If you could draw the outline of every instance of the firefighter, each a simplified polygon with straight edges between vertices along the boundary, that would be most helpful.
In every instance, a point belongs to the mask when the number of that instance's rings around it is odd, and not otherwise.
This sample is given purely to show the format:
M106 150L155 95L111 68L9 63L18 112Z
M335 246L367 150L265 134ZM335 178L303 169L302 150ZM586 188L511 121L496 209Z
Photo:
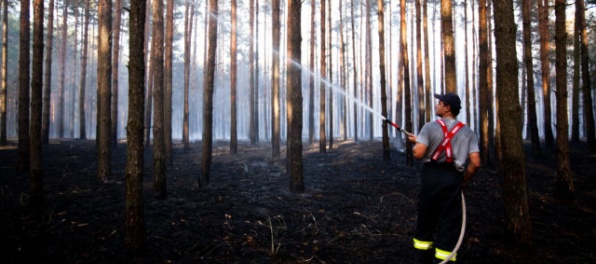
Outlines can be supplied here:
M408 134L408 140L415 144L413 148L413 154L416 159L420 159L423 164L421 172L421 181L419 197L417 225L413 240L414 247L418 250L418 259L420 263L439 263L450 257L458 240L462 221L461 194L461 187L474 176L480 166L480 160L478 140L473 130L456 119L461 109L461 101L458 95L451 93L445 94L435 94L434 97L439 100L435 107L435 111L439 119L425 124L418 135ZM457 261L455 253L448 261Z

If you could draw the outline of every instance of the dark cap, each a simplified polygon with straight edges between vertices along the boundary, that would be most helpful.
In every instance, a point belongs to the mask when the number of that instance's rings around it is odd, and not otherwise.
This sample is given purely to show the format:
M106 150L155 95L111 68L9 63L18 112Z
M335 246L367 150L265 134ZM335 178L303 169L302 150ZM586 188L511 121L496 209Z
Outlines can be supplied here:
M442 101L448 105L451 106L452 110L456 110L457 114L461 108L461 101L458 95L453 93L447 93L445 94L435 94L434 97Z

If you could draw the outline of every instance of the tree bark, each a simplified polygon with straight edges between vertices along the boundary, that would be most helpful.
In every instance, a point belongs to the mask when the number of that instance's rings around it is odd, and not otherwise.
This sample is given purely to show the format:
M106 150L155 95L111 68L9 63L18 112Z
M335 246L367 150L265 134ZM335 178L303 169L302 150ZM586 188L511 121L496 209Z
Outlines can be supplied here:
M22 173L29 170L30 156L29 120L30 92L29 93L30 69L30 56L29 52L30 48L30 23L29 19L30 7L30 0L21 0L20 21L19 59L19 71L18 75L19 83L18 112L18 151L17 172Z
M164 11L163 0L153 0L153 17L152 34L151 63L153 74L153 98L154 102L153 113L153 172L154 176L153 187L154 196L158 199L165 199L166 195L167 185L165 171L165 161L164 116L164 21L163 17Z
M288 144L287 148L288 172L290 179L289 188L291 192L304 192L303 167L302 144L302 128L303 124L302 117L302 79L301 81L302 70L299 66L301 59L301 43L302 39L301 34L301 0L289 0L288 4L287 33L287 54L286 67L288 72L286 81L288 106L287 113L288 134L287 138Z
M373 107L373 96L372 73L372 43L371 28L371 23L370 12L371 14L370 0L366 0L366 22L365 51L365 90L368 91L368 106ZM367 129L369 132L369 141L372 141L374 138L373 119L373 115L372 111L367 111L368 121L368 125Z
M184 38L184 92L183 120L183 124L182 139L185 151L189 150L189 97L190 75L190 62L191 54L190 49L193 24L194 9L194 5L190 5L190 2L186 2L185 19L184 23L185 27Z
M327 94L329 95L328 102L329 103L328 110L328 125L329 133L328 131L329 141L329 149L333 149L334 123L334 110L333 112L334 105L333 92L334 94L333 84L334 86L333 77L333 55L332 48L333 34L332 27L333 29L332 20L332 13L331 9L333 2L331 0L327 6L328 10L327 11L327 18L329 27L328 38L327 46L329 59L328 62L328 76L327 80L330 85L331 89L327 89Z
M213 118L213 102L214 84L217 41L217 27L218 5L217 0L209 0L209 12L208 33L208 52L206 58L204 67L203 96L203 125L202 148L202 164L201 162L202 172L199 181L199 186L203 186L209 183L212 158Z
M54 0L49 0L48 11L47 33L46 42L45 63L44 68L45 68L43 84L43 94L42 117L42 122L41 135L43 144L49 144L50 113L51 90L52 64L53 41L54 23Z
M254 14L255 12L255 0L250 0L250 13L249 17L250 29L250 43L249 52L250 72L249 97L250 95L249 104L249 138L251 145L256 145L258 135L256 135L256 119L259 118L255 116L255 58L255 53L254 49L255 41L255 32L254 34L255 26L254 22L255 18Z
M41 140L42 106L42 92L43 86L42 82L43 76L43 34L44 0L35 0L34 3L33 49L33 55L31 81L31 103L30 144L30 205L37 207L43 205L44 199L44 194L42 180L42 144Z
M385 16L384 9L384 5L383 0L377 0L378 10L378 26L379 44L380 72L381 106L381 111L382 116L387 117L387 93L386 88L385 49L385 35L384 24L385 26L384 17ZM390 151L389 140L388 127L386 122L382 122L383 160L390 160Z
M356 56L356 51L355 25L354 4L354 0L351 0L351 31L352 47L353 63L352 67L353 71L353 96L354 100L353 105L353 113L354 141L358 141L358 123L357 119L358 105L356 102L357 96L357 90L358 84L357 80L358 78Z
M452 12L452 0L441 0L441 26L443 38L444 66L445 82L445 91L448 92L457 93L456 68L454 41L454 34Z
M165 19L166 26L165 35L164 74L164 133L165 155L166 163L173 166L172 148L173 150L172 135L172 112L173 78L173 46L174 24L174 0L167 0Z
M508 166L503 166L504 183L503 181L506 229L507 234L517 242L523 244L532 244L532 229L528 207L527 188L525 169L525 156L523 151L521 110L518 93L518 65L516 53L516 27L513 14L513 2L508 0L494 0L495 35L497 66L497 94L499 109L499 118L501 126L500 136L508 139L502 141L502 162Z
M579 1L575 1L575 8L576 8L574 25L573 44L573 75L572 80L573 86L572 91L571 124L572 122L571 137L571 141L579 144L580 140L579 132L580 128L579 114L580 80L581 70L580 53L580 38L581 33L579 24L581 18L579 18L578 7Z
M541 156L540 140L538 132L536 107L535 102L534 77L534 71L532 55L532 44L531 35L532 31L530 17L530 11L533 7L532 0L523 0L522 5L522 10L523 26L524 60L526 68L527 94L528 123L532 148L532 152L534 156Z
M480 131L480 148L482 161L487 164L490 160L489 153L489 136L490 132L488 129L488 118L489 104L488 100L489 96L488 79L488 71L490 70L488 60L488 38L486 0L479 0L478 5L479 21L478 19L479 37L479 61L478 72L479 80L478 89L479 93L480 123L478 126Z
M568 97L567 88L567 34L565 26L566 20L566 0L555 0L555 25L556 65L556 117L557 121L556 126L557 180L558 193L561 199L569 202L575 200L575 193L573 179L570 167L568 139L568 123L567 108L568 104L567 101Z
M314 100L315 74L309 74L309 106L308 110L309 112L308 116L309 134L309 145L314 143L315 126L314 125L315 120L314 115L315 108L314 107ZM310 61L309 59L310 66L310 70L314 72L315 68L315 63L314 65L315 57L316 31L315 27L316 25L315 20L316 13L316 9L315 0L311 0L311 8L310 41Z
M581 20L577 22L580 26L579 30L581 33L581 52L582 84L583 99L584 121L584 126L586 130L586 136L589 147L593 150L596 150L596 132L595 123L592 105L592 90L590 72L590 60L588 46L588 38L586 29L585 12L585 7L584 0L577 0L576 2L579 6L576 11L580 13L577 17Z
M320 37L321 41L320 46L320 76L319 88L320 92L319 111L319 153L326 153L326 132L325 128L326 120L326 86L325 81L327 73L326 64L326 23L325 19L326 7L326 0L320 0Z
M111 52L112 38L111 34L112 24L112 0L100 0L98 4L98 20L99 24L98 47L97 89L97 148L98 164L97 173L99 179L104 182L110 181L111 173L111 117L111 94Z
M61 40L62 42L60 46L59 59L58 90L57 96L58 101L56 107L56 116L57 138L64 138L64 134L65 100L65 90L66 68L66 48L68 44L68 25L67 21L68 15L68 2L63 4L62 30L62 34Z
M115 0L114 11L113 10L114 17L113 30L112 28L113 43L112 70L112 92L111 127L112 145L114 148L117 147L118 139L118 117L119 113L118 109L119 91L119 72L120 50L120 34L122 11L122 0Z
M81 61L81 72L79 89L79 119L80 117L79 126L79 139L86 139L86 123L85 104L86 82L87 69L88 51L88 30L90 18L90 0L85 0L85 7L84 16L85 18L83 34L83 49Z
M403 83L405 98L404 97L405 105L405 115L406 131L412 131L413 126L412 121L412 108L411 104L410 81L409 61L408 54L407 37L406 14L406 0L400 0L400 15L401 43L401 47L403 70ZM412 143L408 140L406 140L406 162L407 166L413 166L413 160Z
M230 96L231 102L231 115L230 136L231 134L230 143L230 154L237 154L238 150L237 130L237 0L231 0L231 14L232 18L231 33L231 44L230 51L231 55L230 62L231 82L230 86L231 92ZM275 49L279 51L279 48Z
M550 151L552 151L554 147L554 138L552 130L551 92L550 89L550 64L549 60L550 56L550 39L548 7L549 0L538 0L540 48L541 72L542 79L541 77L543 95L544 115L544 126L545 148Z
M422 55L421 22L421 0L415 0L415 7L416 11L415 22L416 54L416 72L418 100L418 132L425 123L425 105L429 103L425 101L424 83L425 81L423 76L422 63Z
M147 251L143 195L144 149L143 139L144 129L144 98L145 80L144 43L146 12L146 0L131 0L130 7L130 21L129 27L130 41L129 40L130 60L128 65L129 75L128 107L127 134L127 160L125 172L126 187L125 208L125 221L126 231L125 242L128 250L133 256L140 257Z
M280 65L280 30L281 26L280 19L280 0L272 0L272 32L273 56L272 60L271 95L271 115L272 125L271 130L272 150L272 158L277 160L280 156L280 103L279 99L280 85L280 77L279 79L280 71L279 69Z
M7 97L7 71L8 37L8 1L4 0L2 4L2 57L0 75L0 79L1 85L0 90L0 146L7 145Z

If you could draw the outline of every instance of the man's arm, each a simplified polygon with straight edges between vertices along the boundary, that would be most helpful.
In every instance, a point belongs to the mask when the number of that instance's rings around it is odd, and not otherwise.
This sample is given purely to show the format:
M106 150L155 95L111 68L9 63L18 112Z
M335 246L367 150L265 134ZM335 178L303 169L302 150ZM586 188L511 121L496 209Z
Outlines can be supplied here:
M474 152L469 154L469 158L470 162L466 168L463 181L464 184L470 180L476 173L479 169L481 165L481 160L479 152Z
M428 146L424 144L417 142L416 143L417 137L417 136L413 134L409 133L411 134L408 134L408 140L413 143L415 143L415 145L413 148L413 156L414 158L419 159L423 158L427 150Z

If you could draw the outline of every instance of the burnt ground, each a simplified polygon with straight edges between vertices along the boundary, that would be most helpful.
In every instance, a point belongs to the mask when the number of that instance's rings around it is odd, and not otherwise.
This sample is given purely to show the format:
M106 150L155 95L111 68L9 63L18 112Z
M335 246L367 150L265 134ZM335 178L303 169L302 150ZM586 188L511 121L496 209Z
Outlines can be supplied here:
M304 160L305 192L300 194L288 192L289 181L284 169L284 160L272 161L269 146L264 145L252 147L245 143L240 146L238 155L228 155L227 142L215 142L211 180L208 186L199 188L197 180L200 170L200 143L195 143L187 153L177 144L174 150L174 163L168 170L168 198L161 201L154 199L151 190L152 179L150 151L146 156L144 186L146 227L149 250L143 263L414 263L415 252L411 245L411 237L415 226L419 163L410 168L405 165L405 154L393 150L391 162L382 161L381 142L339 142L326 154L318 154L318 145L305 149ZM0 263L128 263L124 242L124 190L125 144L119 144L113 155L113 177L109 183L101 183L95 176L96 161L94 141L61 140L52 142L44 150L44 183L46 203L42 210L27 207L29 182L28 176L15 174L16 155L15 142L9 147L0 148ZM468 223L465 238L458 255L459 263L596 263L596 155L583 144L571 146L571 165L574 177L577 199L573 204L560 203L555 194L555 153L539 159L527 157L527 170L530 213L532 218L534 246L523 246L507 243L505 238L501 174L485 167L465 189L468 214Z

